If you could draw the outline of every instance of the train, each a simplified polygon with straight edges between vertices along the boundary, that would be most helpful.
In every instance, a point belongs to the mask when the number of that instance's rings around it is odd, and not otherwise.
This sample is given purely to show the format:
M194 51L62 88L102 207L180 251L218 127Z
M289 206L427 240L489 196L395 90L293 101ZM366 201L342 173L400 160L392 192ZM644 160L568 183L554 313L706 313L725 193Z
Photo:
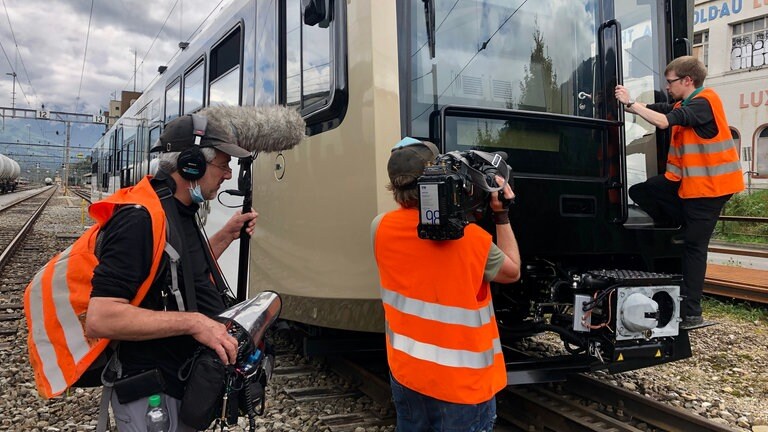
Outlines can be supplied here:
M512 285L496 285L492 288L510 384L561 379L567 373L603 369L616 373L691 357L689 335L679 327L682 244L679 229L660 228L628 198L627 188L663 171L670 135L633 115L626 115L612 93L616 84L626 85L641 102L667 101L663 70L670 59L691 53L693 0L539 0L392 1L288 0L280 2L233 0L170 62L93 148L92 193L95 200L137 181L149 171L153 156L149 151L168 121L210 105L283 105L296 109L306 120L308 139L291 150L258 155L252 166L253 203L260 215L249 249L249 293L274 290L284 299L282 317L305 332L304 348L314 352L383 348L383 311L370 235L370 221L378 214L395 208L385 168L392 146L405 136L432 141L444 152L469 150L504 151L513 170L516 202L510 215L523 260L522 280ZM515 348L516 341L549 332L559 335L564 353L535 361ZM220 227L231 214L226 195L209 203L206 231ZM237 250L219 259L231 285L237 273ZM233 160L234 178L221 189L235 189L239 168Z
M20 167L18 163L12 159L4 155L0 154L0 193L4 194L7 193L14 192L18 184L18 180L20 173Z

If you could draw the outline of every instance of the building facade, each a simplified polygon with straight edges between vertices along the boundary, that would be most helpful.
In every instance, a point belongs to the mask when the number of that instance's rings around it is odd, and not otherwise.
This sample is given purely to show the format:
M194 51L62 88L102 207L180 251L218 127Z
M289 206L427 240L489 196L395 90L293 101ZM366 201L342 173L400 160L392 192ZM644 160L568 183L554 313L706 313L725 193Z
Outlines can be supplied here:
M768 188L768 0L695 0L693 54L703 61L709 70L705 85L716 90L723 101L728 121L739 148L746 184L751 190Z

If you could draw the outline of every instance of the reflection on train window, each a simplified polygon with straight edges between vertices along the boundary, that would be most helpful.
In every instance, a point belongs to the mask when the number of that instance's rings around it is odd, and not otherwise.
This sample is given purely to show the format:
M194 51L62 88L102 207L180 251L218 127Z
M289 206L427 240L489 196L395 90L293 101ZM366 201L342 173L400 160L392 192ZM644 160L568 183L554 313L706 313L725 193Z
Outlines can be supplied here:
M295 107L301 110L303 114L316 110L328 104L331 91L331 71L333 66L330 48L331 33L330 28L303 25L300 0L286 0L286 7L285 37L286 45L286 64L285 68L286 94L287 105Z
M258 34L256 41L257 46L256 51L256 61L255 70L258 71L255 78L255 98L257 106L275 104L277 97L276 91L277 71L276 56L277 38L277 24L275 19L277 12L277 6L275 2L256 2L256 18L257 22L256 26Z
M209 91L209 105L240 105L240 88L241 48L241 30L239 26L227 35L219 44L212 48L211 53L209 71L209 78L210 82Z
M658 101L661 97L661 88L667 83L662 80L666 61L662 54L660 45L653 42L655 35L661 34L665 26L663 11L657 10L657 5L652 2L637 1L614 2L614 16L621 24L621 33L623 68L623 82L635 100L649 104ZM624 128L626 147L626 160L627 186L630 187L658 174L658 166L656 128L638 115L626 114Z
M194 112L203 107L204 77L204 62L202 61L197 65L184 75L183 112L185 114Z
M239 69L236 69L219 78L218 80L210 85L210 106L223 105L239 105L240 79Z
M149 140L147 150L150 150L155 144L158 140L161 132L159 127L155 127L149 130Z
M180 79L177 78L166 90L165 95L165 123L179 116L180 96L181 86Z
M481 118L460 118L446 117L446 135L447 151L477 149L485 151L503 151L508 155L507 161L515 173L591 177L602 177L602 143L605 138L605 130L601 128L592 128L587 124L569 125L563 124L553 127L552 121L545 118L524 118L504 120Z
M423 2L407 2L410 18L410 40L404 40L408 48L403 62L409 62L411 136L429 136L429 119L432 112L447 104L545 112L592 118L594 114L592 95L598 86L594 64L601 3L593 0L539 0L535 2L507 2L491 0L467 0L460 2L435 2L435 58L430 57ZM584 95L584 99L577 98L580 93Z

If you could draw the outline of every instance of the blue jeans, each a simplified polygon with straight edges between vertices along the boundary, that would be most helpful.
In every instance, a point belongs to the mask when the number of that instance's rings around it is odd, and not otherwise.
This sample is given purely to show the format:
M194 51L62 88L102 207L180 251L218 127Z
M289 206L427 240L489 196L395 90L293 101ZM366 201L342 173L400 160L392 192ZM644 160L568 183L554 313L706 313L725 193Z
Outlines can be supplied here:
M396 432L492 432L496 416L496 407L495 398L477 405L451 403L433 398L414 391L400 384L390 375L391 386L397 415Z

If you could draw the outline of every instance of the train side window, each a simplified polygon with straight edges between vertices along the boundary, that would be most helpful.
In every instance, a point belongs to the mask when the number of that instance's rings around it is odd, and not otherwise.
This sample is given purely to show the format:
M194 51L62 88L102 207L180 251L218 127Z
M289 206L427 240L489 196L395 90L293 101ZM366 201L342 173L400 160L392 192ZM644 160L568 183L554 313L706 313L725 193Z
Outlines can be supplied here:
M114 139L113 147L114 161L114 170L115 172L119 171L122 167L121 156L121 152L123 140L123 128L119 127L116 132Z
M328 104L331 93L332 70L333 66L331 51L331 27L323 28L316 26L303 25L302 16L302 2L298 0L287 0L285 13L286 21L285 25L286 61L286 102L288 106L297 107L304 114L317 110Z
M186 114L194 112L203 107L204 95L204 60L202 60L185 74L183 85L184 89L183 96L183 113Z
M180 79L178 77L171 85L166 88L165 95L165 123L179 116L180 109L181 83Z
M333 129L343 121L348 105L346 8L348 2L340 1L324 2L331 5L332 10L322 12L322 16L318 15L317 5L323 1L312 2L293 0L287 0L278 7L278 57L279 68L278 103L284 104L299 111L306 121L308 134L312 135Z
M239 25L228 34L215 46L211 50L209 70L209 105L240 105L240 76L242 56L242 32Z
M135 139L131 138L124 146L123 164L123 168L121 171L121 187L131 186L134 184L132 175L134 163Z
M161 131L159 126L157 126L150 129L149 134L148 144L145 151L149 152L150 150L158 140L160 135Z
M155 152L153 153L148 153L147 161L149 162L148 166L143 174L156 175L157 163L153 165L151 162L159 157L160 152ZM150 129L148 142L147 151L149 151L159 139L161 131L160 127L157 126Z

